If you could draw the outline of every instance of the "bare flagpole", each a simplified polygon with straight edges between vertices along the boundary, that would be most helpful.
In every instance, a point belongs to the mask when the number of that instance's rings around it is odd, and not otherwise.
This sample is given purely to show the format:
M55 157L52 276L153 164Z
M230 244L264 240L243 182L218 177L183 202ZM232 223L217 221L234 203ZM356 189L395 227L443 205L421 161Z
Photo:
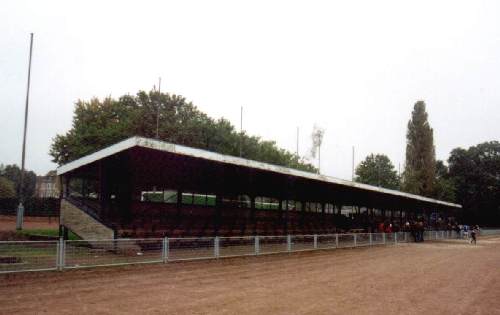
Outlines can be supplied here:
M19 194L19 203L17 211L16 224L16 230L22 230L23 225L24 209L23 203L24 201L24 196L23 189L24 183L25 161L26 136L27 132L28 113L29 103L30 80L31 74L32 48L33 50L33 32L30 35L30 44L29 61L28 72L27 89L25 107L24 131L23 135L22 158Z

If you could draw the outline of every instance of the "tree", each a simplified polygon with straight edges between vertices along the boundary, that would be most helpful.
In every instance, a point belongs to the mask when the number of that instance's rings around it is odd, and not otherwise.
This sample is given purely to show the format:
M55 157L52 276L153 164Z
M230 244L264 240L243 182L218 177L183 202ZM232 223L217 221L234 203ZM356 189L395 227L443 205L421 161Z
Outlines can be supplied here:
M19 196L21 188L20 178L21 176L21 169L16 165L6 165L0 172L0 176L4 177L13 183L16 195ZM23 197L29 197L33 196L35 192L36 180L36 175L33 171L29 171L25 170L24 174L23 193Z
M387 156L383 154L370 154L356 167L355 174L356 174L355 181L358 182L390 189L399 189L400 184L399 182L399 178L393 164Z
M455 201L455 186L454 182L452 178L450 178L449 171L448 167L444 163L443 161L439 160L436 163L436 175L434 185L434 192L433 197L437 199L442 200L453 202Z
M14 185L11 181L6 178L2 176L0 176L0 199L3 198L14 198L16 197L16 193L14 187Z
M422 100L415 103L411 118L408 123L407 132L406 160L404 174L404 182L403 189L408 192L426 196L432 196L434 192L435 172L436 168L435 149L433 139L433 130L430 126L428 120L428 115L426 111L426 105Z
M294 168L315 173L316 168L305 162L296 155L277 147L275 141L265 141L257 137L239 133L229 121L223 118L216 120L209 117L190 102L181 96L152 91L148 93L141 91L134 96L125 95L117 99L109 98L101 100L95 98L88 101L79 100L76 104L72 127L66 134L56 136L53 140L50 151L53 161L61 165L120 141L133 136L140 136L152 138L156 138L156 122L159 118L158 138L161 140L234 156L239 156L239 148L240 136L242 141L242 157L255 160Z
M449 168L449 175L456 187L456 201L462 205L464 209L464 219L471 223L476 223L488 225L496 225L500 224L500 143L497 141L490 141L473 146L466 150L461 148L457 148L452 151L448 160Z

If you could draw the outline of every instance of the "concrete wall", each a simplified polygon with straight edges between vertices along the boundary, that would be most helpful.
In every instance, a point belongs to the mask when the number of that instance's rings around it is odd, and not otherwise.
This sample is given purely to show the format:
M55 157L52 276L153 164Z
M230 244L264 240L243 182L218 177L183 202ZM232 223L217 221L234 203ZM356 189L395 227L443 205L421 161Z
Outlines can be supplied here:
M60 224L66 227L76 234L84 239L114 239L114 234L113 230L107 227L64 199L61 199L60 220Z

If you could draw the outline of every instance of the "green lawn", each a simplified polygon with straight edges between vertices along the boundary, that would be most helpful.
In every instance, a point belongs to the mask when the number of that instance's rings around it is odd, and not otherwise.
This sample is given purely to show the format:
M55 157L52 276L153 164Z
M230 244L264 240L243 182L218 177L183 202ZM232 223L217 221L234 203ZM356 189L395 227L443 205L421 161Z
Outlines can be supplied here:
M58 238L59 236L59 230L57 229L25 229L17 232L15 232L21 236L43 236L54 237ZM70 231L68 235L68 239L71 240L79 240L80 238L76 235Z

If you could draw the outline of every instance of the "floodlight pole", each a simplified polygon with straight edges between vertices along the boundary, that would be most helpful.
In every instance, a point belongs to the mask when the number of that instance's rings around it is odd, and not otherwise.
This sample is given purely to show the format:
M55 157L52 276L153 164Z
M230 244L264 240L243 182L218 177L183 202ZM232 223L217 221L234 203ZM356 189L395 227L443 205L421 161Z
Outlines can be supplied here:
M296 155L299 156L299 128L297 125L297 130L296 145Z
M321 142L318 147L318 174L320 174L321 162Z
M242 141L243 135L242 128L243 112L243 108L241 105L240 116L240 135L239 152L239 156L242 157Z
M158 91L159 95L157 107L157 111L156 128L156 139L159 139L159 117L160 113L161 95L161 77L159 77Z
M352 150L352 176L351 181L354 181L354 174L355 170L354 172L355 158L355 148L353 145Z
M24 129L23 138L22 155L21 172L20 176L19 197L19 204L17 209L16 224L16 229L21 231L23 226L24 208L23 204L24 200L23 188L24 184L25 160L26 137L27 131L29 100L30 83L31 69L32 53L33 45L33 32L30 35L30 44L29 61L28 72L27 89L25 107Z

